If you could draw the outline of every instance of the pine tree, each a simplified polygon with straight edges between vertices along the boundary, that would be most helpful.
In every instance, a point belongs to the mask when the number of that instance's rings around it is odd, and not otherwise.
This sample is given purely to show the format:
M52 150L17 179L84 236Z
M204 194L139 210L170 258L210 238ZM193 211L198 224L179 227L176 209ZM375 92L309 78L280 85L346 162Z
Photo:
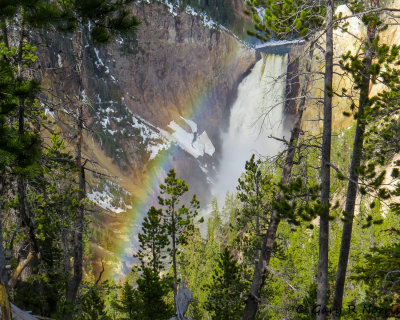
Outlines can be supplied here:
M241 246L245 250L244 254L246 261L250 261L251 265L259 257L263 239L262 236L266 231L272 208L273 199L276 197L277 187L272 174L268 171L272 170L267 167L267 161L261 161L261 159L255 159L254 153L249 160L246 161L244 174L239 179L239 184L237 187L237 196L243 205L236 216L237 222L237 228L245 238L238 240L243 242Z
M163 224L171 241L171 246L168 250L170 253L172 259L173 277L174 281L173 283L174 301L176 300L177 290L177 278L178 274L177 269L177 251L180 245L184 244L188 241L185 236L185 231L189 228L193 228L193 220L197 215L200 205L195 195L194 194L190 202L190 208L181 203L183 195L188 191L188 186L185 181L177 178L174 169L171 169L166 178L164 184L160 184L161 194L158 198L159 203L162 208L162 214Z
M84 299L82 303L82 320L108 320L110 319L105 310L105 306L104 301L96 288L92 288L87 294Z
M241 280L240 268L237 262L231 254L228 248L225 248L221 254L218 262L213 272L211 283L203 287L209 292L205 306L206 310L210 311L211 319L217 320L233 320L240 319L244 308L244 302L241 296L245 289L245 285L242 279Z
M0 153L6 155L7 163L0 168L2 176L4 172L12 173L3 184L14 185L12 180L16 180L18 198L17 219L23 227L19 232L26 235L24 245L18 244L19 264L9 282L13 287L25 268L39 273L35 279L50 277L57 294L61 288L65 289L65 276L69 274L70 252L68 228L75 230L75 246L72 247L75 253L73 278L66 293L70 300L74 300L82 277L82 268L84 220L83 214L84 190L85 180L79 147L76 163L79 178L78 207L69 204L76 203L76 196L72 194L68 205L64 206L66 198L62 198L48 178L53 168L56 173L60 168L43 151L40 134L42 117L44 108L37 100L40 89L36 64L35 47L30 44L32 31L51 27L64 32L72 32L85 24L92 23L91 38L96 43L105 42L111 39L112 35L134 29L140 22L124 7L130 2L94 1L75 2L71 1L49 1L45 0L23 1L4 1L0 6L2 41L1 46L2 72L2 89L7 88L7 103L1 109L0 131L3 135L0 139L8 138L0 143ZM59 266L53 263L61 252L64 256L64 272L60 274ZM78 220L74 229L70 223L71 208L77 211ZM58 197L63 205L55 210L51 201ZM39 281L38 290L46 295L45 281ZM79 126L83 128L83 112L78 112ZM52 291L47 289L48 299L54 299ZM55 281L53 277L61 274L64 279ZM57 229L62 229L61 242ZM63 190L77 189L62 186ZM45 176L45 181L40 181L39 176ZM53 218L52 213L61 214ZM37 270L32 269L33 261ZM83 139L78 139L80 147ZM68 167L72 159L67 159ZM20 234L11 236L13 240ZM60 242L64 248L57 247Z
M142 225L142 229L138 236L140 247L139 252L134 256L140 259L142 269L146 268L151 268L155 274L159 274L164 269L166 256L165 255L166 249L170 243L166 231L166 226L162 222L162 213L161 209L157 210L155 207L151 207L143 221Z
M103 44L109 42L115 34L119 34L130 31L134 31L141 22L133 15L132 16L126 6L131 2L130 0L116 2L110 1L96 0L94 1L81 1L75 2L65 1L58 3L61 9L64 24L59 25L59 28L67 32L73 32L73 41L74 53L76 61L76 71L78 78L78 101L75 101L75 107L72 108L75 122L76 138L74 145L75 158L75 162L78 173L77 178L79 187L77 195L80 206L78 207L75 224L74 243L74 257L73 274L71 279L68 284L66 292L66 298L74 304L83 275L83 235L85 228L85 208L84 204L86 195L86 185L85 166L87 161L84 161L82 152L83 144L83 132L86 125L85 120L85 109L88 103L84 93L82 74L84 66L85 45L84 40L84 32L85 26L91 25L90 32L90 37L93 42L99 44Z
M212 212L211 210L210 216L207 223L207 239L209 240L219 235L215 234L221 232L220 228L222 227L222 219L221 214L218 207L218 202L216 198L213 198L211 202Z
M332 34L332 26L330 22L333 14L333 1L322 2L314 1L285 1L262 0L260 1L245 1L249 8L246 13L252 16L255 26L254 31L248 31L249 34L255 36L263 41L267 41L272 35L279 39L295 39L304 38L308 41L308 57L305 67L306 74L297 105L298 114L293 126L281 178L281 186L286 187L289 183L298 144L302 134L301 128L303 115L306 105L306 98L311 80L311 65L319 33L324 27L324 20L326 16L327 36L327 43L331 44ZM252 283L243 317L244 320L252 320L256 317L261 290L264 285L266 277L266 267L269 263L275 242L276 235L281 217L277 208L272 211L268 227L261 246L261 254L256 263ZM332 86L331 82L332 74L331 65L332 67L331 46L327 46L325 59L327 68L327 74L325 90L326 94L324 104L326 110L324 117L326 123L324 124L325 134L324 144L325 148L323 168L324 174L324 195L329 189L329 182L327 178L331 169L325 164L330 148L330 143L329 139L331 95L327 93ZM321 249L327 253L327 220L329 213L325 212L322 219L323 245ZM326 279L327 271L325 261L326 255L321 260L321 275ZM324 300L327 283L323 279L319 296ZM283 192L279 192L276 199L277 204L284 198ZM262 9L265 14L261 19L258 11ZM326 195L323 199L326 203Z
M352 157L348 177L348 183L343 221L344 221L340 254L338 264L333 303L333 308L338 310L342 308L345 284L346 274L350 252L354 215L358 190L364 195L367 194L367 189L378 194L377 198L388 200L391 196L390 191L382 185L386 171L384 170L377 174L376 166L386 157L390 157L391 152L387 153L385 149L379 150L379 156L372 158L368 154L371 150L376 150L376 144L381 145L387 143L385 134L380 133L379 139L371 139L375 145L367 146L364 141L370 142L368 132L365 131L369 126L376 129L377 125L375 121L376 113L384 108L386 114L391 114L391 103L397 94L399 79L399 70L391 65L396 65L399 58L399 47L395 44L392 48L384 44L379 44L379 32L384 31L386 27L379 13L367 13L362 15L362 19L367 29L367 39L363 45L362 53L352 55L350 52L343 56L341 63L342 69L351 74L356 87L359 91L358 106L353 103L350 108L353 113L357 107L355 118L357 122L354 136ZM370 97L370 86L376 82L379 77L386 86L383 92L375 96ZM370 7L379 7L379 3L366 3L360 2L357 7L353 5L354 11L368 12ZM389 123L383 126L392 127L391 115L383 121ZM369 227L373 222L370 214L366 222ZM364 186L359 187L360 178L364 180ZM370 208L374 209L375 199L370 203ZM392 177L396 179L396 168ZM369 165L362 164L365 160ZM340 319L337 315L333 319ZM391 206L396 206L395 201ZM347 111L345 115L351 115ZM392 136L393 130L388 136ZM385 69L381 68L384 63Z
M120 298L117 300L112 302L113 308L124 315L121 319L127 320L139 318L141 315L141 304L139 292L136 288L135 290L132 285L127 281L125 281L122 289Z
M170 243L167 232L167 227L164 223L161 209L158 210L151 206L142 224L142 229L138 236L140 247L139 251L134 256L140 260L139 265L140 276L137 280L138 287L134 291L126 282L124 286L122 296L125 297L125 302L121 301L121 305L127 307L131 307L136 303L137 310L135 315L141 319L165 319L172 310L171 306L166 301L170 279L168 276L161 276L161 273L165 270L167 263L165 254Z
M173 309L165 300L165 298L169 290L169 281L168 277L164 278L160 278L158 274L153 272L153 270L149 268L144 268L142 272L142 276L137 280L138 287L138 291L140 295L141 300L140 315L140 319L147 320L164 320L169 318L174 314Z

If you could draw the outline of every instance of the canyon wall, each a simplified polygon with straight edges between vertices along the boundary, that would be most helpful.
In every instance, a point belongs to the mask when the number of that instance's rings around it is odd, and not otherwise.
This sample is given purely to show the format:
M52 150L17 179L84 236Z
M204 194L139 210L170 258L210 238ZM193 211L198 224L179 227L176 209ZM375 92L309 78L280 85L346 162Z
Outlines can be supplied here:
M255 52L244 45L229 31L191 8L179 8L157 2L143 2L132 5L131 10L142 22L136 33L119 36L107 46L97 46L88 40L87 29L83 36L85 45L81 75L82 87L76 69L76 44L70 34L62 37L49 31L35 37L42 74L44 93L42 100L46 103L48 116L54 118L57 129L62 131L64 138L72 144L74 137L74 119L67 114L76 107L74 98L80 95L85 104L85 124L88 128L84 141L85 157L93 160L89 168L109 175L109 183L99 183L97 179L89 178L89 199L103 207L102 215L92 218L94 229L102 231L92 238L92 248L98 268L100 259L114 260L114 252L121 241L129 242L129 227L125 226L131 219L128 215L138 215L134 212L135 203L147 196L146 186L157 166L163 169L174 167L179 177L185 179L193 192L197 193L204 205L210 198L210 179L217 169L219 156L221 152L221 131L227 128L231 106L236 97L238 85L257 60ZM106 201L115 203L114 207L105 205ZM121 193L127 201L121 201Z

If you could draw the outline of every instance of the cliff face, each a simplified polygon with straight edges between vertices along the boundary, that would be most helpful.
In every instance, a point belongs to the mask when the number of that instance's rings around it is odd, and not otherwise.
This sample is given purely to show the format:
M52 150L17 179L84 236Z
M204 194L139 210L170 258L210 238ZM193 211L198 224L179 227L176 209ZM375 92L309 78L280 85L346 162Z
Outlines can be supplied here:
M352 79L349 75L343 75L343 71L338 64L341 59L343 54L350 52L354 53L361 48L362 42L366 35L366 30L361 20L356 17L350 17L339 25L343 28L347 27L350 32L346 32L339 28L334 29L333 35L334 39L334 64L333 87L334 94L332 103L333 105L333 111L332 115L333 119L332 126L333 130L348 128L354 121L353 117L348 117L343 115L344 111L349 111L352 99L339 96L342 95L342 89L346 89L348 93L356 97L358 93L354 86ZM325 47L324 37L320 37L318 42L319 46L314 49L312 65L312 71L315 73L311 75L308 92L309 98L306 102L307 108L303 116L303 129L314 133L318 133L322 130L323 108L324 78L322 75L325 69L324 58L324 52L320 49ZM304 85L304 75L301 70L305 70L305 62L308 57L308 46L304 45L299 47L292 47L290 54L292 63L294 68L300 70L300 76L294 79L295 84L292 96L300 91L300 87L299 82ZM346 5L339 5L335 12L337 16L341 15L344 17L353 15L350 10ZM295 108L292 103L291 109L293 114ZM297 83L297 79L301 79Z
M212 23L191 10L172 9L164 4L147 2L133 5L130 10L143 21L136 34L119 37L107 46L98 47L90 43L84 33L85 47L83 57L81 91L76 70L76 46L72 37L55 37L51 32L43 34L37 39L39 60L43 71L43 85L50 108L68 97L74 97L80 94L88 106L85 110L85 122L90 130L84 142L86 156L96 162L96 169L115 177L114 181L128 191L136 201L145 196L145 184L160 161L162 150L170 148L170 153L164 157L164 169L175 167L179 176L186 179L192 191L196 192L204 202L209 196L208 180L215 173L221 148L220 132L227 127L231 104L235 98L238 84L255 62L255 52L247 48L228 32L212 27ZM121 234L120 229L127 217L109 213L97 221L98 225L106 228L109 239L95 250L99 257L113 254L103 252L104 247L112 252L115 242L126 240L126 234ZM74 101L70 98L71 103L51 110L66 138L73 136L71 117L64 115L63 111L74 110ZM92 192L92 199L96 199Z
M342 76L343 70L338 66L338 62L342 59L342 55L350 51L353 55L362 47L362 43L367 35L366 27L358 17L353 16L351 10L345 5L339 5L335 13L337 16L342 15L342 17L352 16L345 20L341 23L340 28L334 29L334 62L333 91L339 95L333 95L333 121L332 125L334 130L345 129L353 125L354 121L354 117L348 117L343 115L344 111L350 112L350 106L353 101L349 98L339 97L342 93L343 88L347 89L347 94L353 95L357 99L353 102L358 103L358 91L354 87L354 83L350 76ZM309 99L307 109L303 117L304 121L303 129L316 133L322 129L323 105L315 102L317 98L322 102L324 85L322 75L313 75L310 85L309 96L314 99ZM400 29L397 24L392 21L388 14L386 21L389 25L387 29L379 34L380 42L391 46L400 43ZM300 70L304 70L307 54L305 45L304 47L293 47L290 53L292 66L296 71ZM315 49L314 59L312 63L312 70L323 74L324 70L323 52L319 49ZM385 89L384 85L379 82L370 86L370 96L372 97ZM293 92L290 92L290 97L296 96L300 89L299 83L295 77L293 80ZM387 5L394 9L399 7L400 1L396 0ZM290 110L294 115L295 112L295 103L291 103ZM318 44L323 48L325 44L322 36ZM304 77L300 73L300 83L304 83ZM349 32L342 31L346 27Z

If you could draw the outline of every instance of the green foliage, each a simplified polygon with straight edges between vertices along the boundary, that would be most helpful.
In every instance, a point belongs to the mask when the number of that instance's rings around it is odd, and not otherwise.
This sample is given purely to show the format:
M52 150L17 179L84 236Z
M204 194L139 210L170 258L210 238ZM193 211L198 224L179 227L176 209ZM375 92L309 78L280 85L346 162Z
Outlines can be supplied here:
M147 320L163 320L172 316L174 312L172 306L165 301L165 296L168 294L171 283L168 277L162 279L158 274L153 272L151 268L145 268L141 277L137 280L138 288L139 293L142 301L140 319Z
M185 181L177 178L174 169L171 169L165 179L165 183L160 185L160 190L161 196L158 197L159 204L162 208L162 219L168 235L173 238L175 238L176 244L178 246L186 243L187 239L185 236L185 231L189 228L193 228L193 219L197 216L200 205L195 194L190 201L190 206L188 207L184 204L180 205L183 195L189 190Z
M29 1L23 0L19 0L11 1L7 0L1 2L0 9L2 21L4 21L7 19L13 19L18 13L21 14L20 20L32 27L39 28L46 28L53 25L57 23L62 16L60 9L56 2L50 2L43 0L35 0Z
M219 259L221 251L227 242L227 232L229 232L229 227L222 218L218 208L217 200L214 198L212 201L212 210L209 217L207 227L207 238L203 239L198 228L192 229L188 235L187 245L182 245L178 259L182 274L185 278L189 287L193 293L194 297L189 309L189 315L194 319L203 319L208 317L208 312L205 308L205 304L207 299L208 290L205 286L210 284L212 273L216 264Z
M87 294L84 298L82 304L82 317L81 315L82 320L110 320L106 312L104 302L96 288L92 288Z
M30 39L36 30L49 28L67 31L83 30L84 24L92 26L92 40L96 42L106 42L113 34L133 30L138 24L138 20L126 10L127 1L61 1L23 0L0 2L0 12L2 32L0 46L0 163L1 189L7 188L6 198L1 194L1 211L6 210L6 217L1 224L6 246L13 254L10 262L13 272L19 262L23 261L29 252L34 254L34 263L28 265L30 276L23 275L19 279L13 295L18 305L46 316L55 315L59 320L81 307L83 319L108 319L104 310L104 301L96 287L80 297L79 304L73 306L65 302L66 285L70 276L72 260L72 235L76 226L74 222L78 208L86 204L86 199L77 198L77 184L72 177L76 177L76 166L70 154L66 152L63 139L50 128L50 145L41 136L42 126L47 120L44 114L45 105L39 102L40 82L37 78L41 73L37 64L36 47L30 44ZM87 244L87 234L82 236Z
M310 0L312 1L303 0L299 1L289 0L282 0L278 1L272 0L247 0L246 3L248 7L248 14L251 14L254 22L254 31L250 30L247 32L263 41L266 41L272 37L279 39L284 39L307 38L311 33L315 32L323 27L325 14L325 4L321 2ZM262 16L259 15L262 11Z
M120 34L125 32L134 31L140 23L140 22L135 16L130 14L126 6L133 0L128 0L120 2L98 0L82 1L75 1L63 0L59 2L59 7L61 11L62 21L58 26L61 31L70 32L75 30L83 24L91 24L90 33L91 38L94 43L106 43L110 41L115 34Z
M203 286L209 291L205 305L206 310L210 311L211 319L232 320L237 319L241 319L242 312L244 308L244 301L242 298L242 293L245 292L246 286L241 277L241 272L240 267L228 248L225 248L221 254L218 262L213 272L211 284Z
M204 12L211 18L215 21L237 32L242 32L243 26L247 23L237 13L237 8L239 5L237 0L232 0L228 1L224 0L171 0L170 2L176 5L179 5L181 9L184 9L188 4L197 11Z
M27 46L23 46L21 52L19 52L17 47L8 48L4 43L0 43L0 64L1 68L0 77L0 156L0 170L6 166L16 174L23 176L30 176L38 173L38 168L37 161L40 157L40 136L36 133L20 128L21 124L10 121L16 119L20 110L21 103L23 104L27 114L34 117L38 107L38 104L35 98L40 88L38 83L35 79L27 80L17 76L17 66L12 62L18 60L19 54L23 54L21 63L27 65L37 58L33 54L34 48Z
M165 179L165 183L160 185L160 191L161 195L158 198L161 209L151 207L143 221L142 230L139 234L139 240L140 248L138 252L135 256L140 260L140 267L141 275L137 280L140 305L140 315L141 319L165 319L167 314L171 314L172 310L171 305L165 301L171 284L171 278L167 276L161 278L160 274L164 271L168 270L168 265L172 262L174 278L174 287L177 280L176 258L181 247L188 244L188 239L195 229L193 220L196 215L200 205L195 195L191 198L190 208L181 203L183 196L189 189L185 181L177 178L174 170L172 168ZM170 254L171 259L167 260L166 251Z
M142 226L142 230L138 236L140 247L139 252L135 255L141 262L141 268L151 268L156 274L163 270L166 261L165 250L170 244L166 230L166 225L162 225L162 209L157 210L153 207L151 207L143 221Z
M238 234L236 238L236 246L244 251L244 254L246 263L252 264L258 253L261 248L262 235L266 232L268 221L272 211L272 206L273 200L276 196L278 190L273 173L273 168L269 168L267 162L264 162L260 159L255 160L255 155L252 155L250 160L246 161L245 167L245 171L239 179L237 189L237 197L242 204L236 215L236 230Z
M112 301L112 307L122 314L124 315L119 318L122 320L126 320L138 318L140 315L141 307L141 303L139 293L137 289L134 289L132 285L126 280L123 285L120 298Z

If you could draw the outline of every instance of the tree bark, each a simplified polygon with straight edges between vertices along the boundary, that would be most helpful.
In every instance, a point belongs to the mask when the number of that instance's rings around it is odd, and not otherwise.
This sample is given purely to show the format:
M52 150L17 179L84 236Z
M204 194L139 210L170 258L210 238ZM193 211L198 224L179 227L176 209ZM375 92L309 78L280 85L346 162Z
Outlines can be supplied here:
M19 263L12 276L8 282L8 286L11 288L14 288L17 283L17 281L21 274L24 270L34 258L34 254L31 252L29 252L28 257L23 260Z
M39 253L38 243L36 238L34 225L29 213L28 207L26 201L26 182L23 176L19 175L17 177L18 208L20 217L22 222L22 227L27 228L31 249L35 255ZM22 22L20 38L18 46L17 76L16 82L23 78L23 43L27 33L23 22ZM19 98L18 117L18 134L20 139L22 140L25 134L25 98ZM19 167L20 163L17 164Z
M364 134L366 125L364 115L364 110L368 103L369 96L370 78L369 70L373 59L373 51L371 46L376 34L376 28L374 27L368 31L368 39L369 45L366 49L363 64L365 72L362 76L362 84L360 89L359 98L358 115L353 145L353 151L351 161L345 208L346 215L346 220L343 227L340 252L336 277L334 296L332 309L339 311L332 314L332 319L336 320L341 319L339 315L342 308L344 289L351 242L355 205L357 194L359 174L357 173L357 169L360 165L363 151Z
M3 224L2 211L2 204L1 197L3 194L3 181L1 176L0 179L0 301L1 313L4 320L12 320L11 312L11 308L7 288L8 276L6 266L6 259L4 249L3 237L2 228Z
M328 263L329 241L329 221L330 189L330 168L331 146L332 118L332 90L333 68L333 16L334 4L333 0L327 1L326 16L326 44L325 59L324 104L323 136L322 141L321 166L321 205L323 206L320 218L319 245L318 279L317 282L317 312L317 320L325 320L326 316L328 280Z
M256 263L251 287L248 296L243 316L243 320L254 320L256 316L260 300L259 296L267 275L267 269L271 256L276 236L277 229L280 221L277 210L273 210L268 228L263 241L259 260ZM292 169L298 140L302 131L301 129L303 113L306 107L306 96L310 80L311 68L311 64L313 53L314 44L311 40L308 59L306 65L305 80L302 88L301 97L298 108L297 117L292 130L281 179L281 184L286 185L288 184ZM282 192L280 192L277 197L276 201L280 202L283 196Z
M84 121L84 116L83 107L85 102L82 93L82 70L84 50L83 35L83 24L79 22L78 30L76 36L76 71L78 76L79 86L79 97L76 120L77 128L75 148L75 165L78 171L78 184L79 188L78 195L78 200L79 204L75 223L74 238L74 252L73 275L72 279L67 287L67 300L73 303L75 302L79 287L82 280L83 272L83 243L84 221L84 214L85 210L83 202L86 195L85 165L82 160L83 131Z
M74 236L74 250L73 277L67 291L67 299L73 303L75 302L79 286L82 280L83 270L83 243L84 221L84 207L83 200L86 194L85 187L85 170L82 161L82 150L83 128L83 107L81 104L78 108L78 124L77 141L75 147L75 158L76 166L79 172L79 182L78 201L79 203L75 225Z
M174 208L174 204L172 204L172 211L171 209L172 214L171 218L172 226L172 250L173 270L173 283L174 303L175 311L177 312L176 298L177 296L177 273L176 254L176 227L175 227L177 222L175 219Z

